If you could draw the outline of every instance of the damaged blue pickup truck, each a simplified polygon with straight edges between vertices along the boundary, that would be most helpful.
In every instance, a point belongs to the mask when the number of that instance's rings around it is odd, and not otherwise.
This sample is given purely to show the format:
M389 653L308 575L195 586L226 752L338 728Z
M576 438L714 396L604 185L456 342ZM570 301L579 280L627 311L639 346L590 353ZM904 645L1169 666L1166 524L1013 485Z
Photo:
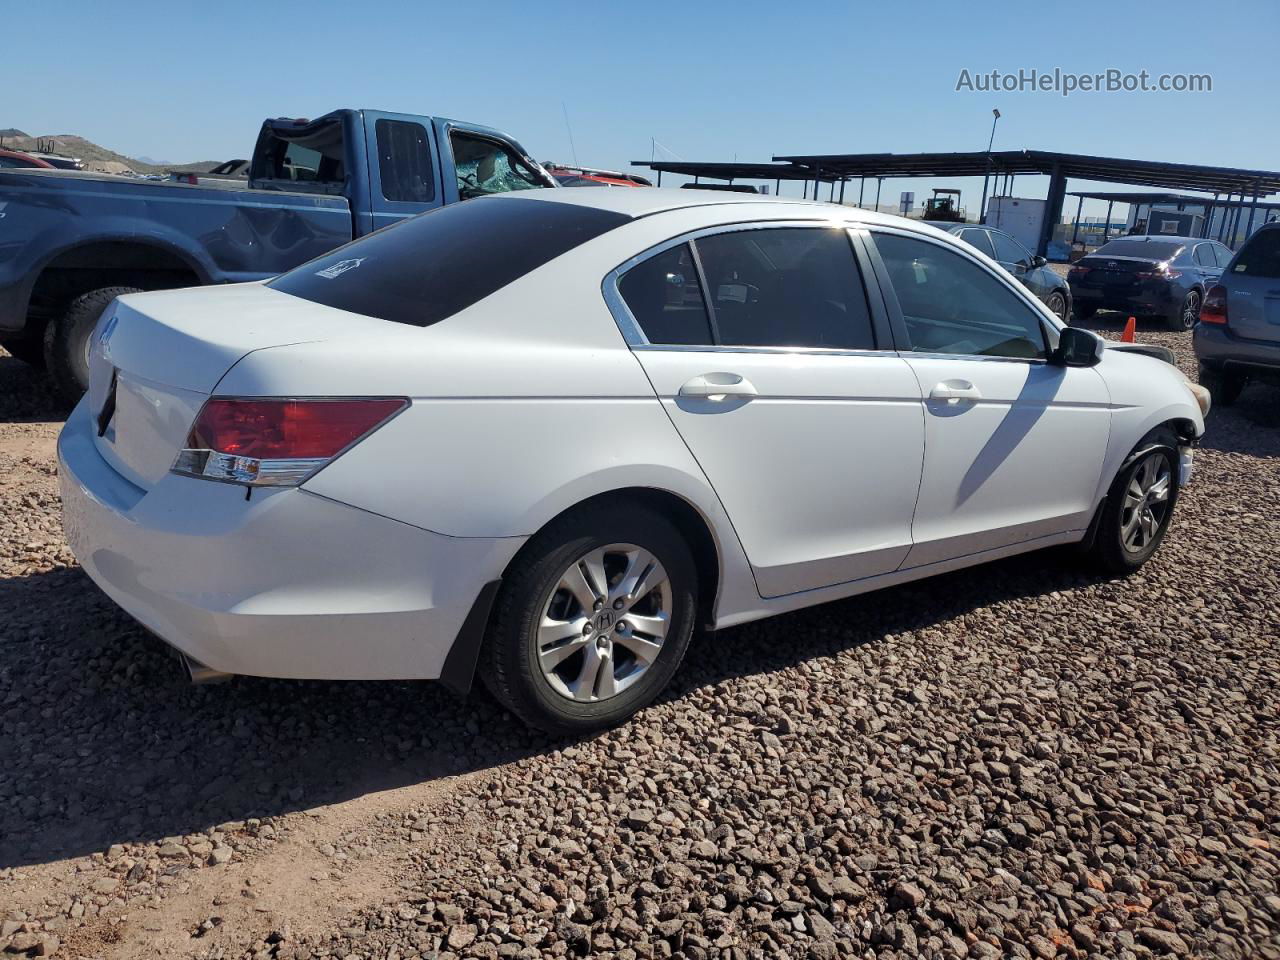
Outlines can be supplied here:
M516 141L495 130L447 119L345 108L312 120L276 119L264 121L254 150L246 188L129 179L112 175L50 170L0 170L0 343L15 357L46 368L65 397L74 403L87 384L87 346L98 317L116 296L139 291L269 278L376 229L441 205L489 193L559 186Z

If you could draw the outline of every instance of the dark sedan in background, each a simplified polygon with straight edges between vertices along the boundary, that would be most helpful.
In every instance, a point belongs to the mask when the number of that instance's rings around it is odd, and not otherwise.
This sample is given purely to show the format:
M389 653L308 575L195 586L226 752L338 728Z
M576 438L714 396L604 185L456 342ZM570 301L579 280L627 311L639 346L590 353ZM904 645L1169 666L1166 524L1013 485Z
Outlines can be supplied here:
M1231 249L1216 241L1186 237L1148 236L1130 236L1113 240L1076 262L1067 275L1078 318L1087 319L1099 310L1114 310L1141 317L1157 317L1174 330L1191 330L1197 322L1206 291L1216 283L1232 257Z
M951 233L996 261L1046 304L1053 313L1065 322L1069 320L1072 302L1070 289L1066 281L1046 265L1046 258L1034 255L1014 237L998 229L972 224L948 224L939 222L933 224Z

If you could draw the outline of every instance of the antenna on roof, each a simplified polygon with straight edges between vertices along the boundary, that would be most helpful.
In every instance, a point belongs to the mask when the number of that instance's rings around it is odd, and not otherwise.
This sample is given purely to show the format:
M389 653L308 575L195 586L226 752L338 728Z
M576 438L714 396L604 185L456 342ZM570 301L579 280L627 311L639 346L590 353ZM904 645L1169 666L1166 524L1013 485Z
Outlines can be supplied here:
M576 148L574 144L574 140L565 102L562 99L562 109L567 131L574 164L578 165L578 159L576 155Z

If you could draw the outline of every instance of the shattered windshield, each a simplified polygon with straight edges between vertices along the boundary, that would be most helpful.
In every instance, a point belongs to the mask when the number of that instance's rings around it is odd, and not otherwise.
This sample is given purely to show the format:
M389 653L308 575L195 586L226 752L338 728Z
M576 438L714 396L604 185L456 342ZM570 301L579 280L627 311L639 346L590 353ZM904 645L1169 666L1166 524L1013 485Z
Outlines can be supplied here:
M450 135L456 170L459 195L462 200L489 194L539 188L548 186L543 177L527 162L504 144L454 130Z

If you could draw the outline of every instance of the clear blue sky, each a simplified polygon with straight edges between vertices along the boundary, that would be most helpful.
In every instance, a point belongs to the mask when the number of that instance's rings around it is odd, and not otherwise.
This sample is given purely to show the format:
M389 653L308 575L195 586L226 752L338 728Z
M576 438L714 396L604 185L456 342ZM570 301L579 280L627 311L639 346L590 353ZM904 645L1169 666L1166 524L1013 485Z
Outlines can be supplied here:
M684 159L768 161L774 153L985 149L993 106L1002 110L995 148L1032 148L1271 169L1280 168L1280 2L1261 0L1218 5L1202 2L1018 3L983 12L954 3L644 2L579 4L396 0L363 2L129 2L0 0L5 40L0 72L0 127L15 126L33 134L77 133L121 152L177 162L248 155L262 117L314 116L343 105L450 116L490 124L515 135L538 159L573 159L563 111L567 109L579 163L616 168L649 156L651 136ZM976 73L1034 68L1082 73L1106 70L1212 74L1213 93L1007 93L955 92L962 67ZM967 206L976 207L982 182L885 181L884 202L910 188L921 198L932 185L962 186ZM1045 179L1029 177L1020 195L1043 196Z

